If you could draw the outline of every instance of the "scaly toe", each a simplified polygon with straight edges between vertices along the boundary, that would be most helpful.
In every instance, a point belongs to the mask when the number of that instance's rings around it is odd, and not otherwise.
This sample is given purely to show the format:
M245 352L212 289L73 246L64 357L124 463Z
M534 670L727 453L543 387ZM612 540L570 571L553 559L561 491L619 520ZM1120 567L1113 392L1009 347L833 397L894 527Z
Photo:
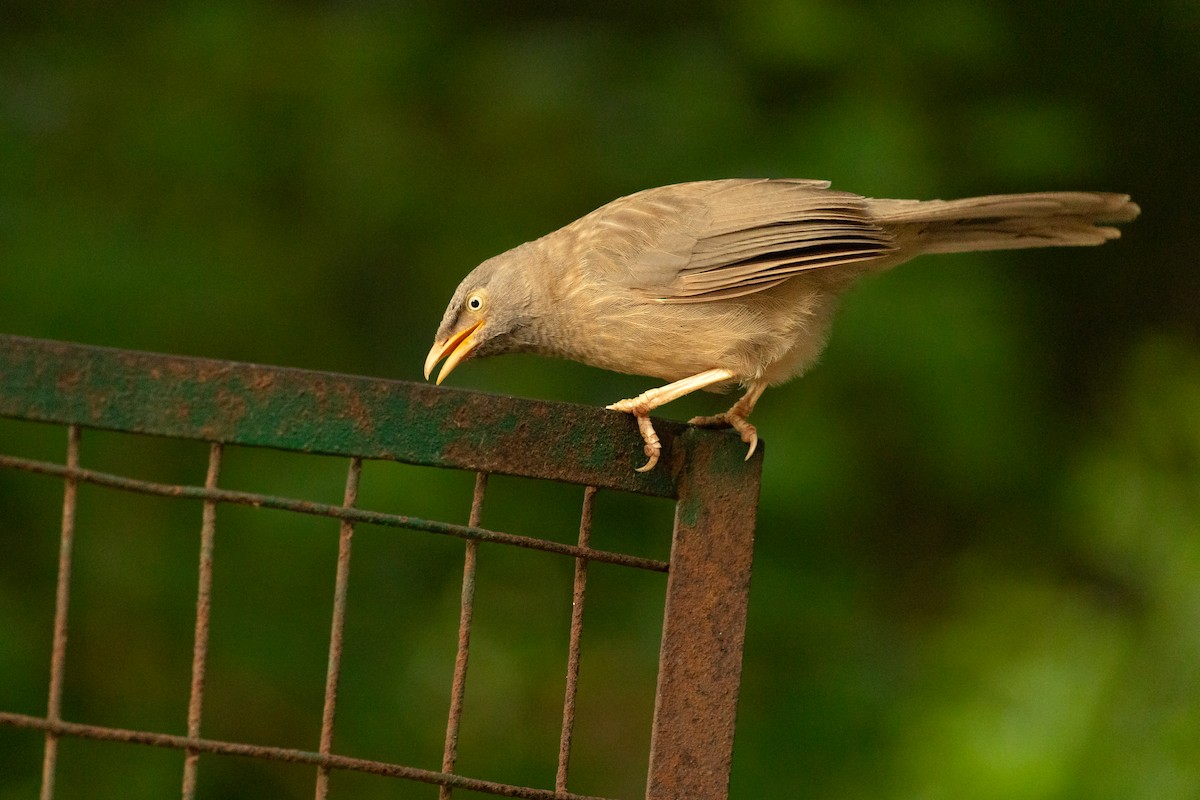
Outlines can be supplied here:
M606 406L606 409L633 414L637 416L648 414L649 410L645 405L636 398L632 398L619 401Z
M689 420L688 424L696 427L709 428L716 428L731 427L731 424L726 414L720 414L709 416L698 416Z
M658 462L662 449L662 445L649 417L642 414L635 414L637 425L644 442L643 451L648 460L646 464L634 470L637 472L647 472L655 467Z

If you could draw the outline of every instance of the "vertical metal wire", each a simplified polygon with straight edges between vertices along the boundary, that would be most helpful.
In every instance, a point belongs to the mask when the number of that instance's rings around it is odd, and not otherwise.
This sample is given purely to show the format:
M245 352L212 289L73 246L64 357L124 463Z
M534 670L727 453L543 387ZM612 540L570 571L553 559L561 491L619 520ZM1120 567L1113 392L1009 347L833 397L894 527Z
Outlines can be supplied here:
M462 713L469 654L478 542L474 540L468 540L465 545L463 577L458 645L441 772L449 774L453 772L457 757L457 746ZM487 473L479 472L476 477L469 522L470 526L477 527L481 524L483 504L485 497L488 477ZM452 787L443 785L439 789L439 800L449 800L452 795Z
M588 562L587 558L576 558L575 563L572 610L563 716L555 788L556 792L566 792L570 757L574 726L580 657L580 648L587 580ZM578 540L579 548L590 547L590 536L596 488L590 486L585 489Z
M56 583L56 600L49 689L47 720L52 723L60 722L68 627L68 617L72 555L76 514L78 480L68 475L64 481L64 491L59 558ZM58 735L51 731L46 731L40 798L46 800L53 798L55 787ZM81 430L78 425L69 425L68 429L67 464L68 469L79 469Z
M201 536L198 575L198 586L191 682L188 712L187 734L190 739L200 738L201 722L206 675L207 648L209 639L209 624L211 612L211 594L217 501L209 499L203 502ZM182 791L182 800L191 800L195 797L199 751L189 747L185 758ZM206 489L214 489L218 486L223 450L221 443L211 442L205 484Z
M335 583L335 591L328 665L319 752L326 755L332 752L333 732L343 645L352 540L354 525L350 520L342 520L340 526L339 551ZM362 464L361 457L353 457L350 463L345 487L343 508L352 508L356 504ZM330 768L322 764L318 769L315 796L317 800L324 800L328 797Z

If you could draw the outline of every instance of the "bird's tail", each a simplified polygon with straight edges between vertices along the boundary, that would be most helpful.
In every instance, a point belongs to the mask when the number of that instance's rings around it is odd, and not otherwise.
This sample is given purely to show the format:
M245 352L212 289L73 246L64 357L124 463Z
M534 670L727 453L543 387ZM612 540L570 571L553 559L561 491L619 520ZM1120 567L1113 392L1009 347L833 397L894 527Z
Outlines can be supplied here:
M983 196L950 201L868 200L871 215L883 226L896 232L902 241L910 242L922 253L943 253L1036 247L1097 245L1120 236L1120 231L1110 224L1132 221L1141 211L1128 195L1090 192L1043 192L1037 193Z

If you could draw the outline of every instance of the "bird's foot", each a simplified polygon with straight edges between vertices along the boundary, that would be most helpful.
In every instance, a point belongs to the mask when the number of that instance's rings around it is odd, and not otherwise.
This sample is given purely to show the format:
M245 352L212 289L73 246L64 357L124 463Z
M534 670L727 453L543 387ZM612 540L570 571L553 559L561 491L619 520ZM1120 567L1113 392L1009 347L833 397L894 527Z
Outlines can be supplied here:
M714 368L659 387L652 388L633 398L622 400L607 406L608 409L632 414L637 421L639 430L645 443L644 452L648 459L647 463L635 471L648 472L658 463L662 448L659 438L653 428L649 415L652 410L696 390L735 379L736 375L728 369ZM744 413L739 410L743 407L735 405L731 412L738 411L743 417L752 406L752 402Z
M648 415L636 415L638 426L644 441L644 453L648 459L646 464L634 471L641 472L647 472L654 468L658 462L662 447Z
M636 419L639 431L644 441L644 453L648 459L646 464L634 471L641 472L648 472L656 466L662 450L662 445L649 417L649 409L646 403L639 398L631 398L606 406L610 410L619 411L632 414Z
M749 460L756 450L758 442L758 435L755 427L747 420L746 416L735 408L717 415L696 417L689 420L688 424L698 427L711 428L731 427L738 432L742 440L750 446L744 460Z

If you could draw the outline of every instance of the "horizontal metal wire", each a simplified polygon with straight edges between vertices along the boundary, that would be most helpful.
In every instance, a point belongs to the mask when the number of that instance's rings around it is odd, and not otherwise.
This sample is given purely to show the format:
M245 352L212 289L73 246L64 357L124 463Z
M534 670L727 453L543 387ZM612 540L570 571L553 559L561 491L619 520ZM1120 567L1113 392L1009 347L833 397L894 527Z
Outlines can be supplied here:
M40 717L0 711L0 725L47 731L56 735L139 744L206 753L241 756L285 762L327 767L331 769L354 771L503 796L533 800L611 800L601 797L525 787L448 774L392 763L294 749L181 736L155 732L115 728L63 721L53 721Z
M658 572L668 572L669 562L608 551L598 550L541 539L451 523L256 493L198 486L157 483L81 468L75 468L56 463L5 455L0 455L0 468L10 468L62 478L67 478L125 491L173 498L214 501L224 503L276 509L373 525L402 528L472 540L504 544L577 558Z

